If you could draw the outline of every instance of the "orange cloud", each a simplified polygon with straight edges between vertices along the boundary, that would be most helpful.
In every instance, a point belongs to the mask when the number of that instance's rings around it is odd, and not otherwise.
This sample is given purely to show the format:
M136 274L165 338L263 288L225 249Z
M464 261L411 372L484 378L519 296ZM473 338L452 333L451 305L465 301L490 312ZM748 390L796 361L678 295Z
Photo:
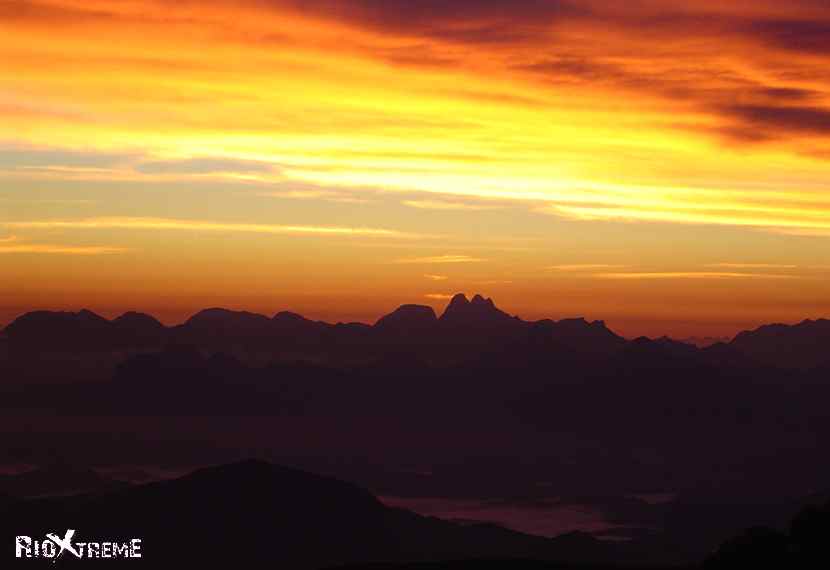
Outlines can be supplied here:
M88 256L107 255L122 253L129 251L125 248L102 246L73 246L46 244L25 244L5 245L0 242L0 254L47 254L70 255Z
M587 263L585 264L564 264L549 266L546 269L567 272L577 272L603 270L624 267L626 265L612 264L595 264Z
M606 279L628 279L632 280L641 279L651 280L652 279L794 279L799 277L795 275L757 273L727 272L709 272L705 271L691 272L677 272L667 271L665 272L621 272L599 273L595 276Z
M425 294L424 297L429 299L438 300L447 300L452 298L452 295L446 294L432 293L430 294Z

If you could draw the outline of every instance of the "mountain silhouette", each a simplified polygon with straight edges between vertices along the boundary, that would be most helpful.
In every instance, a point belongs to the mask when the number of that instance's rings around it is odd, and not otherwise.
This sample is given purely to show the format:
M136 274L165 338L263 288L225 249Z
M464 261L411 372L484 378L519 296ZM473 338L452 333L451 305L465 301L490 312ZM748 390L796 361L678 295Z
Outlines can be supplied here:
M65 351L74 350L108 350L119 345L118 339L114 337L112 324L102 317L85 309L76 313L66 312L35 311L24 314L16 319L6 327L5 332L13 349L17 350L41 346Z
M380 318L373 327L381 333L400 334L405 334L410 335L433 331L437 323L437 317L432 307L412 304L406 304L401 306L391 313Z
M85 309L76 313L68 312L37 311L27 313L16 319L6 327L5 334L11 347L15 350L38 351L48 350L64 352L78 351L83 352L90 352L164 345L167 339L167 328L152 316L135 312L128 312L111 321L91 311Z
M270 355L264 359L284 358L341 363L388 359L389 354L414 354L420 359L457 362L476 357L495 343L524 344L542 351L567 350L596 355L611 355L629 345L636 348L641 339L627 341L610 330L603 321L589 322L581 318L555 320L524 321L499 309L492 300L477 294L470 299L461 293L454 295L439 318L429 306L405 304L378 319L373 326L360 323L328 323L310 320L296 313L282 311L269 318L261 314L217 308L201 310L178 326L166 327L150 315L130 312L110 321L90 311L68 312L33 311L18 317L3 330L6 361L16 353L100 352L160 348L169 344L189 345L234 353L246 359L253 354ZM693 343L679 342L665 337L655 340L678 354L696 354L715 363L754 364L792 369L806 369L830 366L830 360L826 348L830 343L830 320L804 320L796 325L772 324L739 333L731 342Z
M281 311L274 315L271 319L276 331L284 335L310 335L318 334L329 326L325 323L312 321L296 313L285 311Z
M700 348L705 348L720 343L730 343L730 337L716 336L692 336L690 337L679 338L675 340L688 344L691 344Z
M619 349L626 344L626 340L612 332L603 321L596 321L590 322L582 318L555 320L546 319L533 323L533 333L537 342L543 341L545 345L551 344L574 351L598 354L610 354Z
M104 493L13 502L3 507L0 532L10 543L16 534L36 537L65 528L76 529L76 540L123 540L142 538L143 561L156 567L199 564L263 564L301 570L351 563L428 561L473 558L521 558L591 562L624 561L632 558L622 546L601 542L587 536L546 539L517 533L492 525L460 525L385 506L370 493L352 484L256 460L200 469L182 478L128 487Z
M9 366L9 360L19 353L103 353L115 350L143 350L163 347L169 344L190 345L216 351L231 352L245 359L260 354L259 362L277 359L295 359L343 364L389 359L390 355L400 354L426 361L459 362L476 358L494 345L523 345L523 353L535 346L537 352L570 350L578 353L609 356L630 345L635 347L641 339L627 341L610 330L603 321L590 322L580 318L555 320L524 321L499 309L492 300L477 294L470 299L460 293L453 296L439 318L429 306L405 304L378 319L373 326L360 323L328 323L310 320L289 311L278 312L271 318L255 313L216 308L202 310L177 326L167 327L150 315L130 311L111 321L90 311L68 312L35 311L20 315L1 332L0 366ZM739 333L731 342L679 342L665 337L655 340L679 354L694 354L713 363L747 366L752 364L790 369L810 369L830 367L830 357L826 349L830 342L830 319L807 320L795 325L772 324ZM60 362L54 368L64 365L72 367L72 363Z
M511 316L497 308L492 300L477 294L469 301L464 294L459 293L454 296L440 317L441 324L446 326L463 327L497 326L509 323L514 324L520 322L518 318Z
M809 368L830 363L830 320L821 319L817 320L805 320L795 325L773 324L762 326L752 331L745 331L738 334L731 343L733 347L757 361L771 365L792 368Z
M164 325L152 316L143 313L133 312L127 312L112 320L112 330L123 346L132 347L158 346L162 344L166 333Z
M213 308L200 311L191 317L183 324L174 328L173 333L178 342L187 342L199 345L206 344L223 344L227 346L237 344L246 344L266 341L270 336L272 322L266 316L245 311L235 311L219 308Z
M102 476L90 469L64 462L58 462L18 474L8 475L0 475L0 493L14 497L30 497L75 494L83 492L97 492L119 488L124 484Z
M110 321L88 311L73 313L38 311L22 315L4 330L10 346L18 352L53 353L64 351L106 352L113 350L144 350L172 345L190 345L208 350L228 352L260 363L276 359L339 363L362 363L389 359L391 355L399 354L425 361L458 362L475 358L494 342L523 342L533 329L546 330L546 334L536 334L536 342L545 342L591 353L606 353L623 341L600 322L589 323L583 319L547 320L536 323L523 321L497 308L493 301L477 294L470 301L463 293L454 296L439 318L431 307L406 303L380 319L372 326L360 323L328 323L310 320L298 314L286 311L278 312L271 318L255 313L216 308L199 311L180 325L166 327L149 315L131 312Z

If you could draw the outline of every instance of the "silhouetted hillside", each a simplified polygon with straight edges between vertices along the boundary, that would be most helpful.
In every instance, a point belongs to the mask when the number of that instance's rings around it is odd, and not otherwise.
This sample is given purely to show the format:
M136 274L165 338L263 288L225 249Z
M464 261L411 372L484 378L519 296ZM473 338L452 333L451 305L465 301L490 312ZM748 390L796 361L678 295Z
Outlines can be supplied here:
M75 494L86 492L99 492L123 487L123 483L112 480L100 475L92 470L63 462L48 465L18 474L10 475L0 475L0 494L16 497L30 497Z
M437 319L436 315L432 307L420 305L408 304L401 306L391 313L380 318L373 327L383 334L414 335L421 334L435 330Z
M63 351L76 350L109 350L118 346L120 339L113 337L114 328L111 322L88 310L82 310L78 313L38 311L27 313L13 321L5 330L13 349L34 348L59 350Z
M150 347L162 345L166 337L166 333L164 325L152 316L136 312L127 312L112 321L113 333L121 345L128 347Z
M713 336L694 336L692 337L688 337L676 339L681 342L688 344L691 344L700 348L705 348L720 343L729 343L731 339L729 337Z
M811 506L804 509L794 518L786 531L765 527L754 527L723 543L712 556L708 558L704 566L706 570L731 570L735 568L749 568L809 570L830 567L830 552L827 547L830 534L830 503L822 506Z
M314 568L358 562L398 562L472 558L524 558L589 562L624 561L634 557L621 546L602 543L587 536L551 540L525 535L490 525L463 526L384 506L370 494L354 485L259 461L250 461L202 469L182 478L137 486L102 494L22 501L3 506L0 534L11 544L16 534L37 537L64 528L76 529L76 540L105 540L142 538L143 562L156 567L178 565L267 563L273 567Z
M473 559L431 562L399 563L377 563L341 566L332 567L326 570L635 570L639 569L660 570L680 570L686 568L697 568L697 566L656 565L646 564L607 563L591 564L574 562L570 563L556 562L515 558L496 558L490 559L477 558Z
M760 327L752 331L744 331L736 336L731 345L761 363L783 367L808 368L830 363L830 320L821 319L817 320L807 320L795 325L773 324Z

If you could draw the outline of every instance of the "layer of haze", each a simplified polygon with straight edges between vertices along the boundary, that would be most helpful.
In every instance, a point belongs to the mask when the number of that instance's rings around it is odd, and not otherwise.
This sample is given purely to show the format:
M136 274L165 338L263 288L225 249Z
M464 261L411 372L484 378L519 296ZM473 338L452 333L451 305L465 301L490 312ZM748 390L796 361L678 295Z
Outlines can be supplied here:
M172 323L205 306L219 305L270 313L286 307L322 319L371 321L405 301L443 306L451 293L481 291L523 318L576 316L604 319L621 334L723 335L768 321L796 321L830 314L830 7L825 1L535 1L220 0L169 2L158 0L37 0L0 3L0 323L30 309L93 309L108 315L139 308Z

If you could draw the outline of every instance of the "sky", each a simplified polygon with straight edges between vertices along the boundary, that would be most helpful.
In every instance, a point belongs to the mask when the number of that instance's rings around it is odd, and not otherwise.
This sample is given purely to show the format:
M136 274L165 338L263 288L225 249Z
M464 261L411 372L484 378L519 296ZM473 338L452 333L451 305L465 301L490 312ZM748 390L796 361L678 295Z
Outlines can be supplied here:
M94 310L107 316L142 309L171 324L208 305L273 313L287 308L325 321L371 321L405 302L443 307L454 292L481 293L522 318L598 318L623 335L724 336L755 325L830 316L830 4L823 0L673 0L453 0L182 0L0 0L0 324L31 309Z

